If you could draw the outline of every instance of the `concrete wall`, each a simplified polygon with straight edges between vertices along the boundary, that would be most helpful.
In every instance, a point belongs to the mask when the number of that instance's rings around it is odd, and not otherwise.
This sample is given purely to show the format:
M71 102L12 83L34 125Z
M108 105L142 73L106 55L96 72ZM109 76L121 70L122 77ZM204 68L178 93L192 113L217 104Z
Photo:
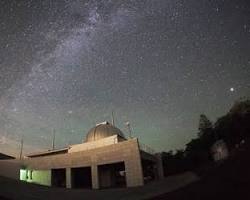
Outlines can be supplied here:
M124 162L125 166L127 186L129 187L143 185L143 177L142 170L140 153L138 144L138 140L134 138L126 141L98 148L78 152L74 152L66 154L57 155L25 159L24 164L29 168L35 170L48 170L56 168L65 168L80 167L91 166L93 188L99 188L98 172L97 167L99 165L107 164L111 163ZM69 172L67 175L67 179L71 178ZM69 180L65 180L67 181L67 186L70 186Z
M25 168L21 160L1 160L0 163L0 176L2 176L13 179L18 180L20 180L35 183L42 185L45 185L50 186L51 184L51 171L49 170L44 171L38 170L36 170L32 171L32 176L31 174L31 170L21 168Z
M159 179L164 179L164 174L163 167L162 156L160 153L155 155L157 159L156 166L157 166L157 170Z
M22 165L22 164L20 160L0 160L0 176L2 176L14 179L19 180L20 176L20 169Z
M68 151L68 153L72 153L82 151L84 151L96 148L103 147L109 145L116 144L118 141L118 136L116 135L108 137L96 141L84 143L81 144L71 145Z
M51 170L33 170L32 173L32 180L31 177L26 181L29 182L33 183L47 186L51 186Z

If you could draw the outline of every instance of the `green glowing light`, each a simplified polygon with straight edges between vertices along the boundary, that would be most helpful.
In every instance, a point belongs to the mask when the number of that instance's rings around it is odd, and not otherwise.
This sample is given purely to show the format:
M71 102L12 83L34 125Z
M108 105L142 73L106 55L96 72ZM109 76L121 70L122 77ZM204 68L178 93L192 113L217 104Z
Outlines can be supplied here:
M22 181L26 181L27 179L27 170L23 169L20 169L20 180Z

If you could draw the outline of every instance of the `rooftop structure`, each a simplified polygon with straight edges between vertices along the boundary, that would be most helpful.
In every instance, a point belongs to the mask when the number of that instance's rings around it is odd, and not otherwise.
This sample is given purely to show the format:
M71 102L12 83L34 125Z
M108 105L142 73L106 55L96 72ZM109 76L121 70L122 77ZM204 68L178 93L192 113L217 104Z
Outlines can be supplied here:
M108 122L103 122L96 125L96 126L91 129L90 130L87 134L85 141L86 142L90 142L99 140L110 136L117 135L122 138L125 138L121 130L112 125Z

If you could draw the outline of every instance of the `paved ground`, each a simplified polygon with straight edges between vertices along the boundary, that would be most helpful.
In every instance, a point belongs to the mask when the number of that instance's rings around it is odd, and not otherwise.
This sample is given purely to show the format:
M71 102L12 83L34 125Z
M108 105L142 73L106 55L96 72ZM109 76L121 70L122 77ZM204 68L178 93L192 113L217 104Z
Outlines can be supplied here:
M180 175L174 176L169 177L161 181L154 182L150 184L146 185L142 187L130 188L113 189L99 190L89 190L73 189L53 188L35 185L27 183L12 180L4 177L0 177L0 199L12 200L16 199L35 200L39 200L44 199L49 200L56 199L65 200L92 199L90 200L106 199L125 200L127 199L132 200L136 200L152 198L175 190L183 187L189 184L198 180L198 177L194 174L190 172L185 173Z

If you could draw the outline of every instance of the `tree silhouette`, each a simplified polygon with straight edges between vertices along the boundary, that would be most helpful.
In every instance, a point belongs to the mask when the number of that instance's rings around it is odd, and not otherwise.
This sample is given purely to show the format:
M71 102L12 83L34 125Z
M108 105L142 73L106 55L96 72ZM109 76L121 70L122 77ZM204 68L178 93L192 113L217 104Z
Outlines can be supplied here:
M235 103L227 114L218 119L216 123L215 124L215 132L218 137L226 141L226 142L231 150L235 145L240 143L243 139L250 137L250 100L245 100L243 101L239 101L235 102Z
M179 173L186 170L191 170L200 166L212 160L211 148L215 142L219 140L223 140L231 151L245 140L250 139L250 100L246 99L242 99L234 103L234 104L227 114L217 119L214 125L207 117L205 114L201 114L200 117L198 127L198 137L191 140L186 146L185 150L178 150L175 154L171 151L164 153L163 156L164 171L165 175L171 175L169 174Z
M213 130L213 125L211 121L209 120L205 114L201 114L200 117L198 129L199 130L198 135L200 137L210 134L211 134L212 128Z

